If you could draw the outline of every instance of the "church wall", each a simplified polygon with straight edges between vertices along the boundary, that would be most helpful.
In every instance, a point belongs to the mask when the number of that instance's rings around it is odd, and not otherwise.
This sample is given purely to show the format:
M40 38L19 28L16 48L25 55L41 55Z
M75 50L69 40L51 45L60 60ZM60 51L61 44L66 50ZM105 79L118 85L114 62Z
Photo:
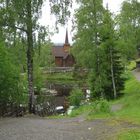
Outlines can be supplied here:
M57 67L63 67L63 58L61 57L55 57L55 63Z
M68 55L68 56L65 60L65 66L68 67L72 67L74 65L75 61L73 56L72 55Z

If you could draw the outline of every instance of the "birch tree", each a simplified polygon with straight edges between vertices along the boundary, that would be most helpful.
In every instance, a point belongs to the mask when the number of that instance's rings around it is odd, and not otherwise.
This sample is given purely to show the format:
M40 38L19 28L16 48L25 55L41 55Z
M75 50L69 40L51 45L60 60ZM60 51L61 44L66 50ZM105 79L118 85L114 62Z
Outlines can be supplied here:
M45 1L46 0L36 0L38 1L32 0L19 0L21 1L15 0L1 0L0 8L0 13L2 18L0 20L0 25L3 29L5 31L9 30L8 31L8 32L10 35L11 40L9 42L8 38L9 40L8 36L5 36L5 40L7 40L11 45L14 41L13 37L14 38L17 34L15 33L18 33L19 37L21 37L25 40L27 47L26 53L27 57L27 63L28 83L29 103L29 111L30 113L34 113L34 87L33 68L33 64L34 46L36 41L37 35L36 37L36 32L40 33L45 32L45 28L39 25L38 20L41 15L41 10L42 6ZM70 2L67 0L59 0L55 1L51 0L49 1L52 5L52 13L55 13L57 16L60 15L57 19L60 23L64 23L66 15L70 14L68 13L67 12L67 7L69 6ZM62 15L65 14L65 16ZM38 41L40 40L39 38Z
M101 26L103 18L103 14L104 10L103 5L103 1L101 0L98 1L94 0L79 0L78 2L80 3L80 7L76 13L76 19L75 23L76 25L77 33L75 36L76 41L75 44L75 49L77 61L83 66L86 67L92 71L90 77L90 83L93 97L104 97L104 91L103 87L105 83L105 74L103 70L103 61L101 56L102 52L102 50L100 47L100 34ZM77 53L78 51L78 55Z
M131 0L129 1L125 0L122 4L121 10L119 15L117 16L118 30L119 35L120 39L119 45L124 57L127 61L136 57L136 53L138 48L140 48L140 2L137 0Z

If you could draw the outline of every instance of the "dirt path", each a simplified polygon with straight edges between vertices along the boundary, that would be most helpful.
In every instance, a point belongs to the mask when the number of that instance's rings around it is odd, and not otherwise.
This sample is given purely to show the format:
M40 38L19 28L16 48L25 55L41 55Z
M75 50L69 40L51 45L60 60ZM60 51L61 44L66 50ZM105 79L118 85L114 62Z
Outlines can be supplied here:
M133 75L135 76L138 81L140 81L140 69L136 69L132 71Z
M105 120L101 119L92 121L83 121L85 120L81 118L63 119L55 119L35 118L7 118L5 119L0 119L0 140L109 140L109 138L113 135L125 129L131 128L131 129L136 127L137 126L131 124L119 122L112 120Z

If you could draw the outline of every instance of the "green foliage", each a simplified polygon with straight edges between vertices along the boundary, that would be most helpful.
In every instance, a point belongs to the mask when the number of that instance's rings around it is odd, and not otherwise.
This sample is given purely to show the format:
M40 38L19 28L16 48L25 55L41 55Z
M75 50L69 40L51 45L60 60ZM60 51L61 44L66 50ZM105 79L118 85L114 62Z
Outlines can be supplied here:
M109 11L108 9L104 9L102 1L89 1L85 0L85 1L80 0L79 3L81 4L79 9L78 10L75 15L76 19L76 30L77 28L76 40L75 45L74 43L75 49L74 48L73 51L77 60L77 66L82 67L89 69L90 69L89 82L91 90L91 98L95 98L99 99L100 97L104 98L111 99L115 98L121 95L124 85L124 79L122 78L122 74L124 70L122 63L120 54L119 50L119 46L117 46L118 37L115 31L115 24L113 20L112 15Z
M117 97L119 97L123 95L123 93L125 78L123 77L124 69L124 68L122 64L122 60L121 60L119 51L115 48L113 48L112 51L112 64L113 62L112 67L114 76L114 80L116 89ZM108 93L106 95L107 99L112 99L114 98L112 82L111 82L109 86L109 83L108 85L105 90L107 90L104 92ZM111 80L112 81L111 68L108 68L108 77L107 77L110 82ZM108 60L111 58L107 59Z
M90 85L92 94L91 95L92 98L100 98L100 97L108 99L112 99L117 97L121 95L124 87L124 80L122 76L123 72L124 72L124 68L123 68L120 54L117 44L116 36L114 28L114 23L112 19L111 14L108 9L106 9L104 14L103 21L103 25L101 26L100 37L100 41L101 39L100 45L97 51L99 51L97 53L99 58L98 61L94 61L94 66L93 71L90 76Z
M72 7L72 0L64 0L66 1L62 0L58 1L50 0L51 10L52 13L56 15L57 19L56 23L57 25L57 22L62 24L62 25L66 23L68 20L69 15L70 17L70 7Z
M40 67L37 66L37 63L36 66L34 68L34 87L36 87L35 91L39 94L41 90L42 87L44 87L45 79L45 78L40 68Z
M136 51L140 46L140 41L139 43L140 37L140 19L139 21L140 15L140 2L136 0L131 0L129 1L125 0L122 4L121 10L119 15L117 17L117 22L119 26L118 34L120 38L118 44L119 42L120 49L122 52L124 58L128 60L136 57Z
M110 113L110 106L108 101L103 99L99 100L94 101L92 105L93 105L93 109L95 113Z
M48 42L41 44L40 48L39 46L35 49L35 53L34 60L39 66L45 68L45 67L48 68L53 66L54 65L53 62L53 57L51 53L52 49L52 45L48 40Z
M81 3L80 4L80 8L77 11L75 15L76 19L76 28L78 32L77 33L75 37L76 39L75 45L74 43L75 48L73 51L77 60L78 65L80 66L91 70L90 80L90 84L92 92L92 97L103 97L104 90L104 86L106 83L106 75L104 72L104 63L103 50L100 46L101 42L101 35L100 33L102 29L103 16L104 10L103 5L101 0L97 1L95 0L91 1L85 0L86 1L81 0L77 2Z
M88 70L87 72L85 68L85 70L81 67L79 66L81 65L75 64L73 74L73 78L76 80L78 80L82 82L82 83L86 81L87 81L88 77Z
M83 67L89 68L93 68L93 63L98 60L97 59L96 50L99 43L97 40L98 36L100 39L99 32L101 30L101 26L102 25L98 24L102 22L102 20L104 9L102 4L102 0L97 0L99 1L93 0L92 1L86 0L80 0L78 1L80 6L78 10L76 11L75 15L76 19L75 23L75 27L77 31L76 35L75 36L76 42L74 43L74 47L73 52L78 64Z
M1 72L0 81L0 103L4 105L6 105L8 103L18 104L22 103L26 103L26 95L27 91L26 84L20 75L19 68L20 67L18 67L12 63L5 47L1 42L0 45L0 74Z
M77 108L75 108L73 109L71 115L70 113L70 117L75 117L79 115L86 115L84 116L88 115L89 112L93 111L93 106L91 105L82 105Z
M134 61L130 61L128 66L127 67L128 70L134 70L136 67L136 62Z
M40 94L41 95L38 95L36 100L36 104L43 104L45 100L45 97L44 96Z
M21 72L21 73L25 73L27 69L26 62L26 45L22 42L21 41L19 38L16 39L14 44L7 48L8 53L10 56L10 60L11 58L14 64L15 65L19 66L19 68Z
M97 118L104 118L111 117L110 109L110 105L108 101L101 99L103 100L97 100L92 102L88 104L82 105L78 108L75 108L70 115L70 117L74 117L79 115L83 115L84 116L88 119L91 120Z
M73 89L70 94L69 99L70 104L73 106L80 106L80 104L84 97L83 92L79 89Z

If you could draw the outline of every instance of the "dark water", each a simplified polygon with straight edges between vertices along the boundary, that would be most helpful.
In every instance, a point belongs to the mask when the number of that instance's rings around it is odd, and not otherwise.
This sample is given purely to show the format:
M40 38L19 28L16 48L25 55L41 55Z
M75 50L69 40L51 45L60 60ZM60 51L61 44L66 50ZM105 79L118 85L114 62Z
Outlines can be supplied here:
M56 112L56 108L62 106L63 106L64 110L65 113L66 111L67 110L69 106L68 97L70 94L70 93L74 87L77 87L73 84L74 85L70 84L66 84L54 83L50 82L52 83L47 83L45 88L44 89L44 93L43 93L39 95L37 95L36 102L37 109L36 107L37 112L41 114L41 115L46 113L46 114L50 115L54 115ZM46 92L45 90L46 88Z

